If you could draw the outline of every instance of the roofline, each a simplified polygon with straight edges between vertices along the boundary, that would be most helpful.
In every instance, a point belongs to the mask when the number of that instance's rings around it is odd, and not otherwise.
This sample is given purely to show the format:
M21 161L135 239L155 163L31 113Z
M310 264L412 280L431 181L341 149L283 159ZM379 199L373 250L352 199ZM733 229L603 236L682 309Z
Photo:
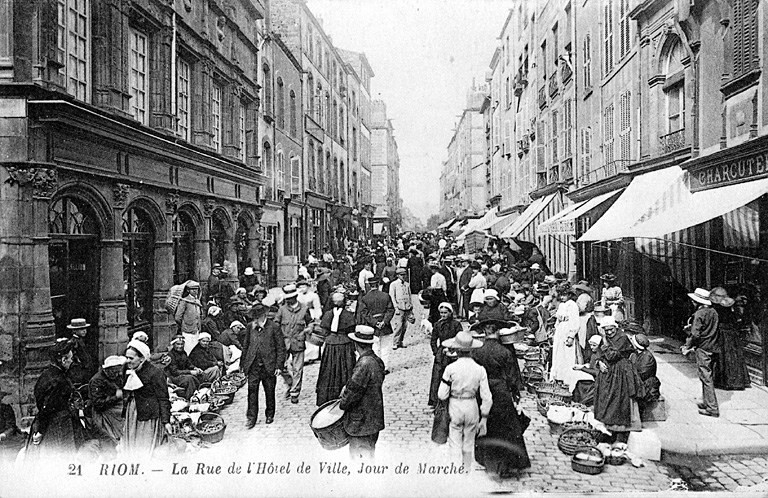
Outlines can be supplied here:
M501 39L512 17L514 10L515 9L510 8L508 12L508 15L501 30L497 39Z

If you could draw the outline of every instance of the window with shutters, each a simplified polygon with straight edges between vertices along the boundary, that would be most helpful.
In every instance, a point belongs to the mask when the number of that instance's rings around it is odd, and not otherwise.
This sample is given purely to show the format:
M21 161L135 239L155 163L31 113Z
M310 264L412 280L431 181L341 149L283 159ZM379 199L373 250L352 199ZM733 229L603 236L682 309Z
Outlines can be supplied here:
M57 53L58 62L62 65L59 73L63 79L62 84L68 93L80 100L87 101L88 95L90 74L89 70L90 38L89 0L58 0ZM144 37L145 47L144 55L146 58L146 37Z
M222 130L221 126L222 94L222 90L221 86L214 84L212 88L211 109L211 122L212 140L211 145L216 151L221 152L221 148L222 144L221 135Z
M614 48L613 29L613 0L605 0L603 15L603 77L609 74L613 67L613 52Z
M591 56L592 52L591 41L591 34L587 33L583 41L583 80L585 89L591 89L592 84L591 75Z
M563 152L562 157L565 159L572 157L572 136L573 120L572 116L573 108L572 110L573 104L572 99L568 99L564 101L563 112Z
M297 114L297 110L296 93L292 89L289 94L289 119L290 135L294 138L298 136Z
M264 64L262 69L263 83L264 98L263 107L265 115L269 117L273 117L272 102L273 97L272 94L272 79L270 68L268 64Z
M620 159L625 160L629 160L631 157L631 124L632 120L631 115L631 95L629 90L620 95L619 101L620 113L620 146Z
M312 73L310 72L307 77L307 89L306 91L308 99L308 106L305 112L310 115L313 119L317 120L315 104L315 92L314 79Z
M582 177L581 183L587 183L586 179L591 170L591 156L592 152L591 148L592 136L592 132L590 127L586 127L581 130L580 143L581 148L580 153L580 159L579 163L580 167L580 177Z
M501 134L500 127L500 120L499 116L494 116L493 123L493 140L494 152L500 148L500 140L501 142L500 135Z
M285 191L285 171L284 154L278 143L278 149L276 155L276 189L279 191Z
M558 146L559 145L558 136L559 130L558 121L560 114L559 110L558 112L553 110L551 115L552 119L551 121L552 125L551 130L551 140L550 144L552 156L552 161L553 165L559 161Z
M148 124L149 111L148 108L148 40L146 34L131 28L130 88L131 94L131 105L133 117L142 124Z
M511 121L507 119L506 124L506 129L507 151L508 156L513 153L515 147L515 143L513 139L513 126Z
M278 77L276 81L276 91L275 102L276 108L275 110L277 126L285 130L285 94L284 83L282 78Z
M300 175L300 160L298 156L294 156L290 158L291 176L291 194L301 194Z
M177 116L177 134L185 140L189 140L190 120L190 64L182 58L177 58L177 107L176 112Z
M629 5L629 0L619 0L619 48L620 58L622 58L630 51L630 21L629 14L630 10Z
M683 49L681 44L678 40L670 49L668 53L666 71L666 78L663 89L666 99L667 121L667 133L672 133L681 130L685 128L685 90L684 67L682 63L683 53Z
M603 118L603 153L604 165L608 165L614 161L614 105L611 104L605 108Z
M510 81L510 77L508 76L506 77L505 90L505 100L507 109L510 106L511 102L511 94Z
M547 65L547 45L545 40L541 45L541 48L542 76L545 81L547 77L548 66Z
M758 0L732 0L732 8L733 18L732 22L733 50L733 77L736 78L745 74L757 68L759 63L758 48L758 37L757 14Z
M537 121L537 140L538 140L536 164L538 173L546 172L547 163L546 156L546 143L547 139L546 134L546 124L543 118Z

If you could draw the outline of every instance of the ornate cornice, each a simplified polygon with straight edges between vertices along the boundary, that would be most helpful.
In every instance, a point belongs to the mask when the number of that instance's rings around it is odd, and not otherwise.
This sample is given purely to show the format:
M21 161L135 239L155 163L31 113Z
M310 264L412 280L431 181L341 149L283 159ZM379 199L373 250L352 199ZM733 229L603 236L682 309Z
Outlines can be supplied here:
M57 170L53 168L36 167L24 168L13 166L6 166L9 176L5 182L12 186L15 185L23 186L32 185L33 189L33 194L35 197L50 198L56 189L58 184Z

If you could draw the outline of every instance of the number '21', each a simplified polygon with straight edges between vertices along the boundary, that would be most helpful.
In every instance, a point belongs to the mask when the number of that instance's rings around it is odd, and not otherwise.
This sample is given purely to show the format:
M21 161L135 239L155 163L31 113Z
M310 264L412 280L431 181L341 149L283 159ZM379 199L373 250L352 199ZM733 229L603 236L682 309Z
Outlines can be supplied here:
M69 464L68 469L68 475L73 476L81 476L81 466L80 464L74 465L76 464Z

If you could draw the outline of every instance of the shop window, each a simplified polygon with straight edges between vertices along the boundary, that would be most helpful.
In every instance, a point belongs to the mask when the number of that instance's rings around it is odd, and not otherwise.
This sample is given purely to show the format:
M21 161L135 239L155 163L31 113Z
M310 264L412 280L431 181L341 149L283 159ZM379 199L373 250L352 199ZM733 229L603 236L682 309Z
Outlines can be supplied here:
M210 237L210 257L211 267L215 264L223 264L228 255L229 236L228 235L229 223L225 216L220 210L215 210L211 218Z
M174 284L177 285L196 277L195 272L195 252L194 247L195 229L195 225L190 215L186 212L180 211L173 216L172 225L173 246L174 258Z
M122 218L123 256L123 271L129 330L130 336L134 331L142 330L151 335L151 329L153 310L152 301L153 293L154 242L155 234L149 215L140 208L132 207L125 211Z

